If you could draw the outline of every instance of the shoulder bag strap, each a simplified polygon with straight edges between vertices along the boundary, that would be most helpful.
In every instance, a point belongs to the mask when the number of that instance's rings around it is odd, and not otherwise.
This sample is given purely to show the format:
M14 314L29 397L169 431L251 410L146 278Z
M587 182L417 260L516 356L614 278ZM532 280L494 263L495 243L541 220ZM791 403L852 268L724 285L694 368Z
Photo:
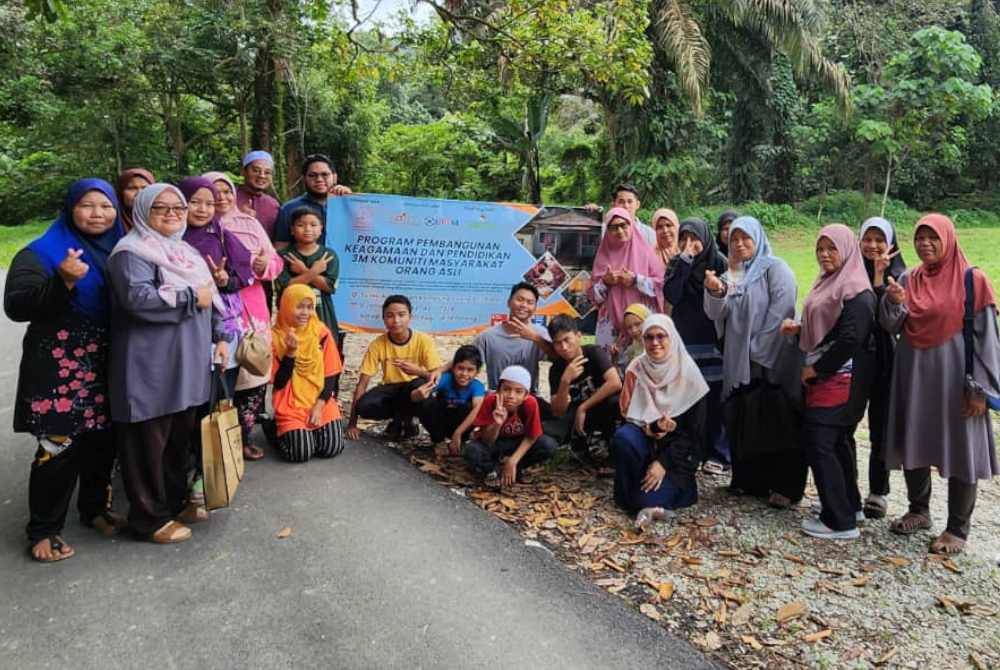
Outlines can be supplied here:
M974 336L974 308L975 302L974 281L973 272L975 268L971 267L966 270L964 275L965 297L963 324L963 331L965 363L965 376L973 376Z

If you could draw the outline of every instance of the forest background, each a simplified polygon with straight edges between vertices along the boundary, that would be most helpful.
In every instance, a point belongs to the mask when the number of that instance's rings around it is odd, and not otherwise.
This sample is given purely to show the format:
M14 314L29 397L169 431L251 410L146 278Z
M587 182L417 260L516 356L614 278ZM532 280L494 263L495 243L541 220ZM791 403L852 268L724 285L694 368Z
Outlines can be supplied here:
M631 181L642 193L644 215L659 205L708 217L734 204L771 226L812 228L818 222L837 219L852 224L880 211L907 227L922 210L944 210L962 226L1000 226L1000 17L1000 0L422 0L401 3L395 15L356 0L12 0L0 9L0 225L13 226L53 216L70 181L86 174L112 178L122 167L145 166L166 180L214 169L238 170L240 156L250 148L268 148L277 157L276 190L282 200L300 191L300 158L318 151L334 157L341 181L360 191L481 200L577 204L608 201L614 184Z

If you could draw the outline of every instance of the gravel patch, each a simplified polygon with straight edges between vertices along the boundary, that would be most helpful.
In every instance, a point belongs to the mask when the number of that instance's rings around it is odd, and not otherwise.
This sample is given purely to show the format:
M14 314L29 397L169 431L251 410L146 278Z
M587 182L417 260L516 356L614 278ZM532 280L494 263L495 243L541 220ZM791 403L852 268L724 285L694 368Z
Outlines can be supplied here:
M459 458L451 458L423 437L393 446L442 485L520 530L526 542L543 545L569 568L621 598L674 633L683 636L718 661L734 668L1000 668L1000 481L981 482L967 552L950 560L928 555L926 546L943 528L946 517L946 482L935 478L932 506L934 530L905 538L888 532L889 521L907 511L902 473L893 473L888 518L862 524L860 540L840 543L811 539L798 530L818 497L811 481L801 505L790 511L776 511L758 501L727 494L728 477L699 476L699 503L640 535L633 530L631 520L613 504L610 471L583 467L567 456L527 473L526 481L499 492L483 490ZM372 336L350 335L340 401L348 408L360 358ZM856 434L863 495L869 449L867 427L863 423ZM437 337L437 345L444 361L468 338ZM362 428L377 436L379 429L362 422ZM542 394L547 395L546 373L542 369Z

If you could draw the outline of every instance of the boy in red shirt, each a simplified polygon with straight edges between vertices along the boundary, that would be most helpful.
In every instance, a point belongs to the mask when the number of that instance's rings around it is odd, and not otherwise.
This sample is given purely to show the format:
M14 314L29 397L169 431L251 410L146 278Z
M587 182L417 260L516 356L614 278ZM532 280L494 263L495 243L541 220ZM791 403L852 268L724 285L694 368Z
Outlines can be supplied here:
M463 455L470 468L483 475L485 485L494 488L500 485L510 486L515 482L519 469L543 462L552 457L558 446L555 440L543 433L538 402L530 393L531 379L529 372L521 366L509 366L502 371L497 391L486 396L473 423L475 431L472 438L465 446Z

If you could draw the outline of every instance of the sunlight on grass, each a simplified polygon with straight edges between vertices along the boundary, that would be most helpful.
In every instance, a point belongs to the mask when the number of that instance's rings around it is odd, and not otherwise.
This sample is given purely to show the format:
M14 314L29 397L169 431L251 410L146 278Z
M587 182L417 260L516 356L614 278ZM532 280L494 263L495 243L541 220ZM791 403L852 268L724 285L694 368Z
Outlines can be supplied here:
M50 222L46 220L38 220L19 226L0 226L0 268L7 269L14 255L22 248L41 234L48 226Z

